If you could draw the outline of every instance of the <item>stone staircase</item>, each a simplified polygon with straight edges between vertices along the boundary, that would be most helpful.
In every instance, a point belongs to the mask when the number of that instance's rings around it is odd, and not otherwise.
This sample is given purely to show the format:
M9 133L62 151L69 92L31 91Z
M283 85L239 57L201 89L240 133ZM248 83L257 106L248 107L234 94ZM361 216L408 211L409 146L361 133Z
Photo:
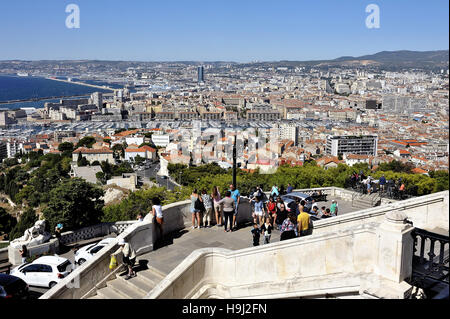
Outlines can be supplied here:
M129 280L125 280L126 276L125 271L120 274L116 275L116 277L106 283L107 286L98 290L96 295L87 299L141 299L157 285L157 284L167 275L152 267L145 270L136 271L136 277L130 278Z
M361 210L371 208L377 206L381 198L378 193L374 193L372 194L359 194L355 196L352 200L352 207L356 208Z

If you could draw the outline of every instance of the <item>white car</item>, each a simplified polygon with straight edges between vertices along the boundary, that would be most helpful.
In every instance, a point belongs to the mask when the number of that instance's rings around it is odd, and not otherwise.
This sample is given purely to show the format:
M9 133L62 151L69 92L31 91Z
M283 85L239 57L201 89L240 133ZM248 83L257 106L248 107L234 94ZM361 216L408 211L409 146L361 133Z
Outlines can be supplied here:
M108 245L113 242L116 238L105 238L99 242L94 244L87 245L79 249L75 252L75 263L79 265L83 264L85 262L90 259L99 251L104 247Z
M72 272L72 264L68 259L57 256L43 256L30 263L23 264L11 270L10 276L11 275L18 277L25 281L28 285L51 288Z

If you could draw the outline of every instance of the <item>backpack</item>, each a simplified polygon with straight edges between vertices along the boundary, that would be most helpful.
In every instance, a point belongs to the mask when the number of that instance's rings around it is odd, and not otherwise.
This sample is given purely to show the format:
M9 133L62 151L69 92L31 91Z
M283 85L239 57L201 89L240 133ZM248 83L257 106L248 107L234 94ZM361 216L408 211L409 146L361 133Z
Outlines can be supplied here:
M194 207L197 211L198 210L202 211L204 207L203 208L203 203L201 202L199 198L197 198L195 202Z

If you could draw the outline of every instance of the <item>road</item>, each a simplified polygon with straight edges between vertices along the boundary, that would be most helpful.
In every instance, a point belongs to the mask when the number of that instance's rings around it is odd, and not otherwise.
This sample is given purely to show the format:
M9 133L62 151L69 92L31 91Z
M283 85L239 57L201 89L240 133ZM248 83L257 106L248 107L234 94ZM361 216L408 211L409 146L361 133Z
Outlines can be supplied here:
M142 178L144 184L150 182L150 178L154 178L160 187L161 186L165 187L168 189L172 191L173 191L176 186L177 188L177 185L167 178L163 178L162 176L156 175L160 168L159 163L160 162L155 162L157 163L152 163L147 169L139 170L136 171L137 175Z
M50 289L48 288L39 287L33 286L29 286L30 299L37 299ZM58 255L58 256L66 258L70 261L75 268L73 269L75 269L79 266L74 264L75 257L74 253L76 248L74 247L75 248L70 248L65 252ZM97 242L101 240L101 238L97 238L92 240L94 240L95 241L89 240L85 241L86 244L81 243L81 245L76 247L78 248L83 247L83 246L92 244L93 242ZM111 236L106 236L103 238L109 237Z

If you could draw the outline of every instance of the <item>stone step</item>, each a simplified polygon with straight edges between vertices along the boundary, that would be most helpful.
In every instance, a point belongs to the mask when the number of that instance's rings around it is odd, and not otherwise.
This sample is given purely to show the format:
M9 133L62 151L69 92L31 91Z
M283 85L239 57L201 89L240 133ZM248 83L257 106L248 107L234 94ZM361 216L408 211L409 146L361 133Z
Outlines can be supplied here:
M372 202L358 201L353 201L353 206L358 205L364 206L368 206L372 207L373 203L372 205Z
M120 294L122 294L126 297L128 297L132 299L141 299L144 297L145 293L144 293L139 290L134 288L135 287L127 282L129 281L118 279L117 279L107 282L107 286L110 287L115 290Z
M149 284L153 285L153 287L157 285L164 277L152 270L147 270L145 271L139 272L140 277L144 280L148 282Z
M135 274L138 276L128 279L130 280L125 280L125 276L119 276L117 280L121 280L125 282L131 286L133 286L133 290L134 289L145 295L149 292L155 287L154 283L147 280L142 276L141 275L142 271Z
M99 299L132 299L129 297L127 297L122 294L121 294L114 289L108 286L107 287L97 290L97 296L101 298Z
M353 205L352 208L355 209L360 210L372 208L374 207L371 205Z
M93 296L86 299L93 299L100 300L104 298L102 298L98 295L94 295L96 296Z

